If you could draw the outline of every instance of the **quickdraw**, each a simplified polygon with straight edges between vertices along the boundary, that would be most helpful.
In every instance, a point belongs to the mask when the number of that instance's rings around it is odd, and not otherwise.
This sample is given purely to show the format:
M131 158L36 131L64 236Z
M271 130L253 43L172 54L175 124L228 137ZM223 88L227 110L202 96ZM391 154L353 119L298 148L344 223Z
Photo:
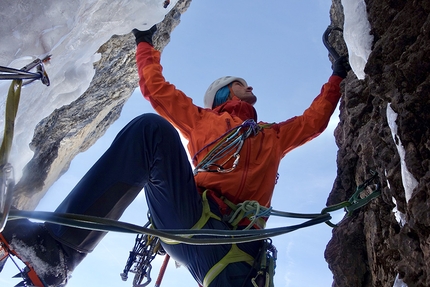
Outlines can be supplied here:
M272 239L263 240L263 244L258 257L256 261L254 268L258 270L256 275L251 280L254 287L274 287L274 281L273 279L275 274L277 255L277 251L276 247L272 243Z
M5 125L2 143L0 149L0 232L2 231L6 223L12 201L12 194L15 183L13 175L13 168L9 161L9 157L12 146L15 122L21 93L21 87L34 81L40 79L45 85L49 86L50 82L44 67L43 63L49 60L51 56L48 56L43 59L37 59L32 62L20 70L0 66L0 79L7 80L13 80L9 89L6 103L5 118ZM36 67L37 69L37 73L33 73L28 71ZM22 81L26 79L29 81L24 82Z
M10 68L8 67L0 66L0 80L28 80L22 83L23 86L30 84L36 80L40 80L44 85L48 86L50 85L50 81L46 71L44 67L44 63L47 63L51 58L51 54L41 59L37 58L32 62L21 69ZM36 67L36 72L29 72Z
M135 240L135 244L132 250L129 255L127 262L123 271L120 275L123 281L127 281L128 277L128 273L130 272L135 274L133 281L133 287L143 287L148 285L152 280L151 275L152 267L151 263L157 255L165 255L166 253L162 247L159 238L146 234L138 234ZM150 225L150 220L143 226L147 229Z
M333 205L327 207L323 209L321 213L324 214L344 208L347 213L347 216L351 216L354 211L369 203L373 199L381 195L381 184L378 182L374 184L370 184L378 178L378 173L371 170L370 172L372 176L363 183L357 186L355 193L351 196L349 200ZM332 227L337 227L337 224L330 223L332 222L327 220L326 224Z

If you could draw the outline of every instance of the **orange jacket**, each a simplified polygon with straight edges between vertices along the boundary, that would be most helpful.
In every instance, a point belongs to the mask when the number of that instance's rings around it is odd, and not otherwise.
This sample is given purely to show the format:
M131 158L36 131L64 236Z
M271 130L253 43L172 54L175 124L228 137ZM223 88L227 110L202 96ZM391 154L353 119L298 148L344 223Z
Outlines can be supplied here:
M279 163L286 153L316 137L326 128L340 98L340 90L339 85L343 78L336 76L331 76L328 82L322 88L320 95L316 97L309 108L301 115L282 122L273 124L269 127L262 129L257 135L247 139L240 153L240 160L236 169L229 173L205 172L198 173L195 177L196 184L201 189L210 189L227 198L236 204L248 200L256 200L261 204L268 207L270 204L276 180ZM193 104L191 99L164 79L160 62L160 52L155 50L150 44L142 42L138 44L136 56L141 90L145 98L149 100L156 112L173 124L189 142L188 151L192 157L205 146L218 138L228 130L243 123L245 119L256 117L256 113L252 106L235 98L214 110L201 108ZM201 160L208 151L208 149L198 154L197 163Z

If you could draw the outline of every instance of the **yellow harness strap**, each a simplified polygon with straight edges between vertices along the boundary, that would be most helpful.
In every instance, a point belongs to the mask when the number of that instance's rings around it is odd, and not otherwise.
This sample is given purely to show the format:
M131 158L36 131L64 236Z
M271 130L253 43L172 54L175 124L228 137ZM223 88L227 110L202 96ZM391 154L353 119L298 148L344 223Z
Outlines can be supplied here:
M208 200L207 201L206 190L202 195L202 199L203 207L202 214L198 222L190 229L195 230L202 229L211 217L218 220L221 221L220 217L211 212ZM179 244L180 242L173 240L164 238L160 238L164 243L169 244ZM192 238L192 235L186 237Z
M232 244L230 251L216 264L209 270L204 279L203 287L208 287L213 280L226 268L228 264L232 263L241 262L245 262L252 266L254 262L254 257L245 252L238 248L236 244ZM196 229L194 230L202 229L207 222L211 218L221 221L220 217L211 212L208 200L207 199L206 191L204 191L202 195L202 200L203 206L202 215L198 222L190 229ZM164 238L160 238L164 243L169 244L179 244L180 242L173 240ZM193 237L191 235L187 237Z
M245 262L252 266L254 262L254 258L250 255L242 250L235 244L233 244L229 252L216 264L209 270L204 279L203 283L203 287L208 287L213 280L226 268L228 264L232 263L241 262Z

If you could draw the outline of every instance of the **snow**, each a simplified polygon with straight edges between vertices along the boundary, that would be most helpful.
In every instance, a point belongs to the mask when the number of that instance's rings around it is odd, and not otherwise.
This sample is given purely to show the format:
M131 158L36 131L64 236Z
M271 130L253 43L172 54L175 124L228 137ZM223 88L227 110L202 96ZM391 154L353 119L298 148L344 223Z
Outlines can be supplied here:
M405 225L406 221L406 215L398 210L397 206L397 202L395 198L393 197L392 196L392 201L395 205L395 206L392 211L393 211L394 214L397 222L398 222L400 227L403 227Z
M403 280L399 278L399 274L397 274L393 287L408 287L408 285L407 284L403 282Z
M58 276L62 276L66 271L66 266L64 262L64 257L63 253L59 253L59 257L61 261L61 264L55 266L51 265L39 258L37 254L36 247L32 246L28 246L27 244L20 240L14 238L10 244L14 251L18 253L22 261L31 262L32 266L36 272L38 274L43 277L47 275ZM43 246L39 246L40 251L44 251Z
M364 79L365 75L364 69L371 51L373 40L373 36L369 34L371 28L367 18L366 6L364 0L342 0L342 4L344 9L345 18L344 25L344 38L348 48L350 66L358 79Z
M16 68L21 68L37 57L41 58L52 53L51 64L46 65L46 69L52 83L49 88L38 82L23 88L15 129L14 142L10 160L15 169L15 174L17 181L21 176L21 171L24 166L33 156L29 146L36 124L42 119L50 114L53 110L71 102L77 98L87 89L94 74L93 63L101 57L96 53L98 48L114 34L119 35L129 33L133 28L146 29L161 21L166 13L178 2L173 0L167 9L163 8L162 1L156 0L126 0L109 2L98 0L71 0L67 1L45 0L29 1L2 0L0 4L0 18L5 20L0 27L0 34L2 38L2 45L0 51L0 65ZM3 135L5 96L1 96L0 101L0 131ZM0 95L6 95L11 81L0 81Z
M398 210L397 206L397 202L395 198L393 197L392 196L392 201L395 205L396 206L392 210L395 216L396 220L400 226L401 227L403 227L405 225L406 221L406 215ZM391 186L389 180L387 179L387 186L390 190L391 188ZM385 173L386 179L387 177L387 172L385 169Z
M410 199L414 189L418 184L418 182L409 171L406 164L405 160L405 156L406 152L404 147L397 133L397 126L396 121L398 114L392 109L390 104L388 104L386 114L387 112L387 118L388 124L390 128L392 136L397 148L398 153L400 157L401 165L401 169L402 181L405 192L405 198L407 203Z

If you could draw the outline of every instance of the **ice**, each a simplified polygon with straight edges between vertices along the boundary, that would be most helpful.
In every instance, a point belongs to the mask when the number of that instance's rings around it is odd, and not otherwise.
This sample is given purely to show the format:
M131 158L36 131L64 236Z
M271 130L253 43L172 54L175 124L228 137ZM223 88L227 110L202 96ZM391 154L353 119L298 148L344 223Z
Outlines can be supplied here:
M405 225L406 221L406 215L398 210L397 206L397 202L395 198L393 197L392 196L392 201L395 205L395 206L392 210L395 216L397 222L399 223L400 227L402 227ZM391 185L387 178L387 187L390 189L391 189ZM387 177L387 172L385 169L385 173L386 179Z
M364 79L365 75L364 69L371 51L373 41L373 37L370 33L370 24L367 19L366 6L364 0L342 0L342 4L344 9L345 18L344 25L344 38L348 48L349 57L349 61L353 71L359 79Z
M403 280L399 278L399 274L398 273L395 279L395 283L394 281L393 287L408 287L408 285L407 284L403 282Z
M406 164L405 159L405 149L397 133L397 126L396 121L398 114L392 109L390 104L388 104L386 114L387 112L387 119L392 135L394 141L396 145L398 153L400 157L401 165L401 169L402 181L405 192L406 203L409 201L412 195L414 189L418 184L418 182L409 171Z
M392 197L392 201L395 205L395 206L392 211L393 211L394 214L397 222L398 222L400 227L403 227L405 225L406 221L406 215L398 210L397 206L397 202L394 197Z
M93 63L101 57L95 51L114 34L119 35L129 33L133 28L146 29L161 21L166 13L178 2L172 0L167 10L163 6L162 0L125 0L121 1L81 0L58 1L54 0L34 0L30 1L2 0L0 4L0 18L4 19L0 28L0 33L2 40L0 51L0 65L16 68L21 68L36 58L52 54L52 60L46 67L51 83L51 87L46 87L38 81L23 88L16 122L13 148L11 153L10 160L15 169L15 178L20 179L22 167L33 157L29 146L36 124L42 119L50 114L53 110L71 102L81 95L88 87L94 74ZM10 81L0 81L0 133L3 134L5 100Z

